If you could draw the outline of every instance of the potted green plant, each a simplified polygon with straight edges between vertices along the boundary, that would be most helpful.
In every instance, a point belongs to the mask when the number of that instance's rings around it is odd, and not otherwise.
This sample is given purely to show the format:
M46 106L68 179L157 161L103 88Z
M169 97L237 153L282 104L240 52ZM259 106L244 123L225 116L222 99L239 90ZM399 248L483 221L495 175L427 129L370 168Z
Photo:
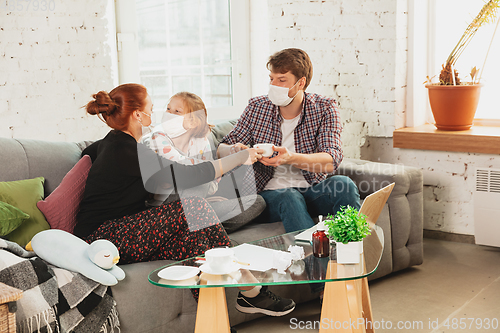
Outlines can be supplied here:
M328 228L328 234L331 241L335 241L336 245L337 263L347 264L348 263L359 263L360 255L363 251L363 238L370 234L370 228L365 215L359 212L356 208L349 206L343 207L334 216L328 215L324 223Z
M475 35L480 27L495 20L500 3L500 0L488 0L479 13L469 25L443 65L440 74L438 83L431 83L432 79L428 77L426 83L426 88L428 88L429 100L435 121L435 126L441 130L468 130L472 125L479 100L480 88L484 85L480 84L481 76L475 66L470 73L471 82L463 82L459 79L458 72L454 67L459 57ZM489 52L488 48L481 72L482 74ZM490 45L493 40L494 33Z

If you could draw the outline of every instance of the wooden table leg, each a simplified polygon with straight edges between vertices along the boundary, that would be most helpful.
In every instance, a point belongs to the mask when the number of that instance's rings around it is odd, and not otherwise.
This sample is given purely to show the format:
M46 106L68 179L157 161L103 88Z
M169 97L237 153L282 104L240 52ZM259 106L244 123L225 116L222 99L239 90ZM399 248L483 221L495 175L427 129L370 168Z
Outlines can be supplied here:
M230 327L227 306L224 287L215 287L211 288L200 288L195 327L195 333L230 333Z
M321 315L320 328L319 333L335 332L354 333L366 333L367 331L365 327L366 319L371 320L371 308L367 282L365 285L363 280L359 280L338 281L325 283L325 287ZM329 262L327 276L336 276L337 263ZM367 332L374 332L373 329Z
M375 333L375 329L373 327L374 323L373 322L373 317L370 297L368 285L368 279L364 277L361 281L362 285L362 298L363 316L365 320L366 326L366 332L369 333Z

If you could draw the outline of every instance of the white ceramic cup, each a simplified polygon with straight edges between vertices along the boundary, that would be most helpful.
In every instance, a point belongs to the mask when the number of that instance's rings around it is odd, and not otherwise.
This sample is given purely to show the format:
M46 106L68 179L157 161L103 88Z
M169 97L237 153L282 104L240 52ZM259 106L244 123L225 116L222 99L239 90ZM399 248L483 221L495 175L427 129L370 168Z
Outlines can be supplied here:
M210 249L205 252L205 257L208 264L211 270L215 272L222 272L226 271L231 268L231 267L235 261L235 258L233 250L228 248L213 248L215 249Z
M254 148L264 149L264 153L261 155L264 157L271 157L274 152L273 147L274 145L270 143L261 143L254 145Z

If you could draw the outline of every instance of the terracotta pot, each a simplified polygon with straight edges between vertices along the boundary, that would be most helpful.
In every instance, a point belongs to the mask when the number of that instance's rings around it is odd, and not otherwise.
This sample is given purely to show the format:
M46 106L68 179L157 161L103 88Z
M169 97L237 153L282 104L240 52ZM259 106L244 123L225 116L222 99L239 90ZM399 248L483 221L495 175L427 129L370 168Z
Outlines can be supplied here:
M481 84L452 86L438 85L427 84L429 96L429 100L435 121L435 126L441 130L468 130L472 125L479 100Z

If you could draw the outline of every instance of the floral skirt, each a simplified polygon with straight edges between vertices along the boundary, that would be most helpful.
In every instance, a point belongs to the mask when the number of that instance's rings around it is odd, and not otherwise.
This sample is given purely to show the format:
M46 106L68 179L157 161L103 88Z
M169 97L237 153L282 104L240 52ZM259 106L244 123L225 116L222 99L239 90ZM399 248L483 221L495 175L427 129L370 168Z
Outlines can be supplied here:
M191 197L167 203L158 207L154 207L136 214L104 222L98 229L84 239L88 243L98 239L106 239L112 242L118 248L121 264L160 260L181 260L204 254L206 250L216 247L230 246L230 241L228 236L212 208L203 198L195 197ZM197 300L197 290L193 290L193 294Z

